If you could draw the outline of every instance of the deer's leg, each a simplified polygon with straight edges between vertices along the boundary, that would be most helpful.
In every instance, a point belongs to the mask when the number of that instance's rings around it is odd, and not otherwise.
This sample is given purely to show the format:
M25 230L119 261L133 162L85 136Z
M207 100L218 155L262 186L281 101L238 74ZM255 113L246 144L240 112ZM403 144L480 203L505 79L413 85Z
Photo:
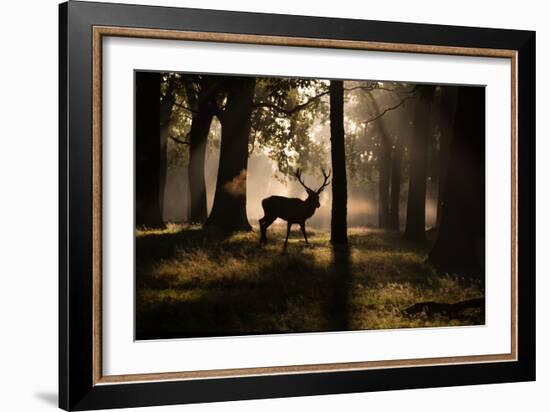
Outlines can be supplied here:
M260 240L260 244L262 244L266 243L266 239L264 227L265 221L265 217L264 217L259 220L259 222L261 235Z
M260 226L262 233L261 241L265 244L267 244L267 235L266 237L268 227L274 222L275 218L269 218L265 216L260 221Z
M293 223L288 222L287 225L287 232L285 241L283 250L286 250L288 242L288 239L290 232L292 224Z
M303 234L306 244L309 245L309 243L307 237L305 226L305 222L300 224L301 230Z

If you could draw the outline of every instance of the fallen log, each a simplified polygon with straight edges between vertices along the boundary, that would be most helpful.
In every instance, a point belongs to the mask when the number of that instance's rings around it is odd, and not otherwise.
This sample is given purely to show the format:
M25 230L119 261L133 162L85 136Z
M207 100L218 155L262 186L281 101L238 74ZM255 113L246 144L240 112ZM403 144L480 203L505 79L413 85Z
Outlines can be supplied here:
M484 315L485 307L485 298L476 298L453 303L441 303L433 301L421 302L415 304L407 308L402 311L403 315L411 317L422 314L429 317L432 317L436 315L441 315L453 318L458 318L463 317L466 310L473 309L480 310Z

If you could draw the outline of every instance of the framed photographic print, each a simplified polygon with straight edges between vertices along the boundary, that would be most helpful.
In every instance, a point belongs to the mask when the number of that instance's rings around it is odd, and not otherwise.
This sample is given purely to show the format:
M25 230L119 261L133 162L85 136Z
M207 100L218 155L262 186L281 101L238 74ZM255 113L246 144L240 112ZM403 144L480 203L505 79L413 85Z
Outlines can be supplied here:
M60 408L79 410L535 380L535 32L69 1L60 6Z

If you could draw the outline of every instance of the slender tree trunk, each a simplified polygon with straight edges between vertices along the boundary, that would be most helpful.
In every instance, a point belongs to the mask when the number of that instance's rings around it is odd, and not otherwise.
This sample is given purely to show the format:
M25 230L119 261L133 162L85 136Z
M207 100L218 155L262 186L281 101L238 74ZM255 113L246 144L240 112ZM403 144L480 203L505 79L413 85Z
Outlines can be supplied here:
M391 163L391 192L389 216L389 228L395 230L400 230L399 210L401 185L401 172L403 152L403 146L400 137L397 137Z
M436 242L427 260L444 271L483 278L484 269L485 207L485 90L481 87L460 87L458 93L453 138L450 148L445 188L443 195L441 222Z
M166 147L162 145L161 139L160 98L160 91L161 77L160 73L144 72L137 72L136 77L136 143L136 226L141 227L163 227L162 212L163 183L165 171L162 161Z
M211 213L206 222L205 226L214 226L226 231L251 230L246 211L246 189L249 135L251 128L251 118L255 85L255 79L251 77L236 77L227 82L227 98L226 107L220 120L222 129L219 166L214 201Z
M159 206L161 213L161 220L164 216L165 192L167 168L167 144L171 126L173 121L172 116L172 112L174 101L174 97L175 83L169 79L168 82L165 95L161 97L160 106L160 130L159 134L160 142L160 184L159 191L160 195Z
M381 137L381 144L378 164L379 168L379 183L378 187L379 213L379 228L388 228L390 225L390 178L392 161L391 163L392 154L391 147L385 132Z
M390 139L384 125L384 119L382 117L376 121L377 128L380 139L380 147L378 155L378 170L379 174L378 195L378 224L379 228L388 228L390 225L390 182L391 168L392 152ZM379 113L380 109L376 100L370 92L369 95L375 113Z
M440 228L441 218L441 210L443 203L446 177L449 155L450 144L452 140L453 129L458 87L446 86L442 89L439 107L439 127L440 131L439 170L438 193L438 200L436 214L436 228Z
M419 86L422 88L419 93L420 97L415 106L414 123L413 134L409 150L410 162L410 171L405 238L412 241L424 241L426 238L425 232L426 220L426 200L427 178L428 145L430 141L432 130L431 111L435 89L435 86Z
M345 147L343 81L339 80L332 80L330 83L330 121L332 171L333 175L332 182L331 243L339 245L347 245L347 182L345 160Z

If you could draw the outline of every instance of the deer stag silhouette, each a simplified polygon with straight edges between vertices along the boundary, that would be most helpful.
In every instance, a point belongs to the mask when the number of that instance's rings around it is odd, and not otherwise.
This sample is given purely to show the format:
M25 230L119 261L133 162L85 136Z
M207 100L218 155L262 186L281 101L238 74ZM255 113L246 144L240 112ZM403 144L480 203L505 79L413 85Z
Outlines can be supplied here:
M264 216L259 220L261 233L260 244L267 244L267 238L266 233L269 226L278 218L287 222L287 230L286 237L283 249L286 249L291 228L293 224L299 224L305 240L306 244L309 244L306 233L305 224L306 220L310 218L320 206L319 197L324 188L329 185L330 171L327 173L322 167L321 169L324 179L323 183L317 190L313 190L306 186L302 179L301 170L297 169L293 174L297 180L305 189L308 195L307 200L302 200L298 198L289 198L281 196L270 196L262 201L262 207L264 211Z

